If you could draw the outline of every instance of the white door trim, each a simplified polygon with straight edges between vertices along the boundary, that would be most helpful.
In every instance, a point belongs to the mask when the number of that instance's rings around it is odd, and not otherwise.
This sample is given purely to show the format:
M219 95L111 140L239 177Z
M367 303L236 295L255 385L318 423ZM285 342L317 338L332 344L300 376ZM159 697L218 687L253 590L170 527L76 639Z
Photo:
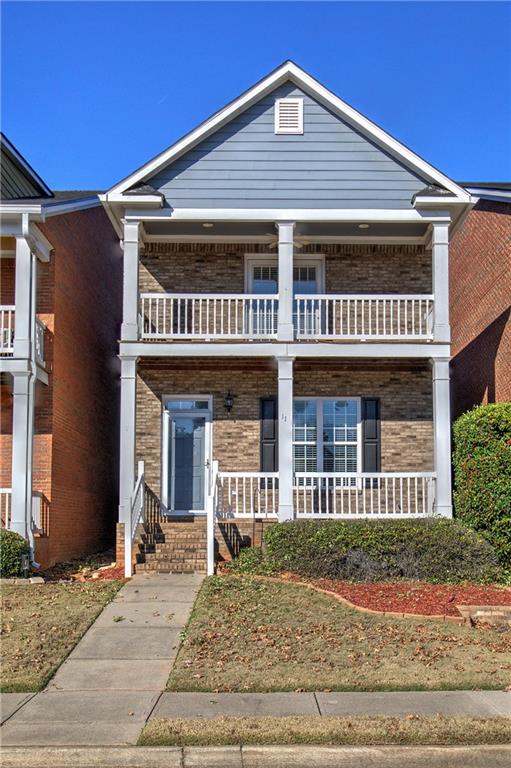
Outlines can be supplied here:
M182 394L162 395L162 417L161 440L161 482L160 497L167 516L203 515L207 514L207 469L212 460L213 450L213 395ZM167 401L177 401L180 400L203 400L208 402L208 409L187 409L177 410L173 413L188 417L205 417L205 450L204 473L204 510L169 510L169 500L168 496L169 482L169 450L170 428L170 412L166 405Z

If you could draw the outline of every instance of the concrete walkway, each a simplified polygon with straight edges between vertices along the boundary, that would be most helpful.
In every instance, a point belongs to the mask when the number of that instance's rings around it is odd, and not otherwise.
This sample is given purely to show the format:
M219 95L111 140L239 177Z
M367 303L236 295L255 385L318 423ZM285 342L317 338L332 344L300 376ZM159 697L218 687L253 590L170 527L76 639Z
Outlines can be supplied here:
M180 641L180 634L188 618L203 577L199 575L176 574L140 575L136 576L120 590L113 601L106 607L57 672L46 690L38 694L3 694L2 699L2 718L1 739L3 745L118 745L135 744L139 734L166 684Z

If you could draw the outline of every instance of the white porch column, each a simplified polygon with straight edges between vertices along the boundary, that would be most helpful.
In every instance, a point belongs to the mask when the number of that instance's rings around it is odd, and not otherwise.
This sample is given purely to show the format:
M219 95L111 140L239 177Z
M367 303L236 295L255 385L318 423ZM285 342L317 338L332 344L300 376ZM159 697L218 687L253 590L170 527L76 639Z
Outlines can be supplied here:
M121 336L124 341L136 341L138 337L138 313L139 309L138 292L139 268L139 236L140 222L124 222L123 259L123 318Z
M278 455L279 477L279 499L278 520L282 522L293 518L293 456L292 452L293 434L293 358L278 358Z
M451 337L449 319L449 267L448 263L449 255L449 228L447 223L432 223L432 266L434 305L434 340L438 342L450 343Z
M278 288L279 298L278 321L278 339L281 341L293 341L294 336L293 319L293 248L294 222L280 222L276 224L278 231Z
M31 339L33 306L32 305L32 256L29 244L25 238L20 236L16 238L15 290L15 323L14 346L14 357L26 359L31 358Z
M450 384L449 359L434 359L432 363L433 373L433 410L434 432L434 467L436 475L436 483L435 514L452 518L451 474L451 432L450 409Z
M29 469L31 465L31 456L32 446L30 425L32 418L33 401L31 397L31 379L33 374L29 372L13 373L13 414L12 437L12 492L11 529L15 531L24 537L28 539L31 515L32 479Z
M131 498L135 485L136 421L136 371L137 365L136 358L121 358L121 404L120 427L120 474L119 497L119 521L125 524L126 540L131 531Z

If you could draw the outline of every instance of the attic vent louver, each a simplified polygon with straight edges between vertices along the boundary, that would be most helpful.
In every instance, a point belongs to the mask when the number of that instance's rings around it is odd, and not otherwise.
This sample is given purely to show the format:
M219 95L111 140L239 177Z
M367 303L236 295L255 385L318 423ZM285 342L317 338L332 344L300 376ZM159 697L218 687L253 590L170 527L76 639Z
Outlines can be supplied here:
M277 99L275 103L275 134L303 134L303 99L299 98L285 98L281 99Z

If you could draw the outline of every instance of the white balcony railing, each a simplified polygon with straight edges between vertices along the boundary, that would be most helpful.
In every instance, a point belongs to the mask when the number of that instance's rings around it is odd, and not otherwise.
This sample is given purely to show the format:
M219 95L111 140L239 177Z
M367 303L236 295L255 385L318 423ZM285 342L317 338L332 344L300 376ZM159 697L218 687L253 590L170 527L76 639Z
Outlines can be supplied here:
M12 498L12 488L0 488L0 511L1 527L4 528L9 529L11 520Z
M299 473L295 474L294 497L294 508L295 516L317 518L331 517L348 518L376 517L383 518L424 517L432 515L435 492L435 473L424 473Z
M218 472L216 484L216 496L214 505L217 518L244 517L276 517L278 510L278 473L244 472Z
M34 341L35 355L36 362L42 366L45 364L45 359L44 355L45 351L45 337L46 327L43 322L36 318L35 327L35 337Z
M382 340L431 339L433 332L433 297L429 295L404 295L396 294L362 295L296 295L295 300L295 326L297 339L325 339Z
M264 339L276 337L278 317L278 295L222 294L215 295L205 294L177 294L143 293L141 297L141 338L146 339L250 339Z
M8 306L4 305L0 307L0 355L5 356L12 356L14 351L15 306L10 305Z

